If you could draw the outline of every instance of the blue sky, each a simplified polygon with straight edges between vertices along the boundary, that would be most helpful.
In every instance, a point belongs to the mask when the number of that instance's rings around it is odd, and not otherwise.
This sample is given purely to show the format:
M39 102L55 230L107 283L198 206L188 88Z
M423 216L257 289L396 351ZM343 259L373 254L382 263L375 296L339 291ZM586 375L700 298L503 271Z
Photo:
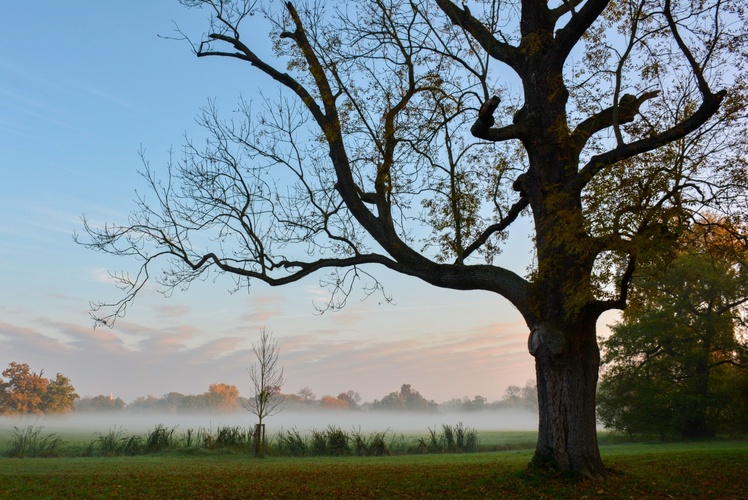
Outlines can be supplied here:
M198 37L206 27L205 14L185 10L175 1L131 0L124 2L85 0L66 2L27 0L4 5L0 22L4 40L0 52L0 367L16 360L51 375L59 371L71 378L80 395L113 394L129 401L140 395L163 395L171 390L196 395L215 382L236 384L244 395L248 386L246 368L252 361L248 348L263 327L279 338L288 393L308 386L319 396L353 389L370 401L409 383L426 397L440 401L479 394L491 400L500 398L508 384L522 385L534 376L533 360L526 351L526 328L519 314L501 297L486 293L441 290L383 270L371 269L394 297L396 305L382 305L374 298L364 301L355 296L341 312L318 315L313 304L327 299L315 277L281 289L256 283L249 292L229 293L233 283L227 278L198 284L167 299L149 287L113 329L94 328L89 315L89 301L118 299L118 292L105 271L134 270L137 263L94 253L74 244L72 234L80 230L82 213L95 222L125 222L136 189L143 191L138 150L143 147L154 170L164 167L170 147L178 151L184 136L200 137L194 118L209 98L215 98L219 109L230 111L241 93L250 98L260 88L275 88L259 74L231 59L196 59L186 43L157 37L172 34L174 23ZM500 263L524 271L531 245L526 234L514 234Z

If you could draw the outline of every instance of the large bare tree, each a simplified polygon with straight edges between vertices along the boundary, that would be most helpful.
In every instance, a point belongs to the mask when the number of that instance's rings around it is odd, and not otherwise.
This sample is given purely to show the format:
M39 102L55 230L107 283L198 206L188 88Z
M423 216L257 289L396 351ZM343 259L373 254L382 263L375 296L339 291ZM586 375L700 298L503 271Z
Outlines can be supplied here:
M277 98L243 102L231 120L222 120L212 103L199 116L209 136L204 146L187 143L184 154L159 175L147 166L144 173L157 199L141 199L127 224L87 228L90 248L143 260L136 277L118 276L126 294L115 304L100 304L94 314L98 321L111 325L145 284L154 265L167 267L158 279L164 287L183 287L212 270L234 275L240 287L255 279L276 287L320 271L331 290L330 308L341 307L357 278L379 291L380 284L371 275L373 263L443 288L492 291L508 299L523 316L529 329L528 349L536 361L540 432L533 464L598 477L605 475L596 439L595 393L600 363L595 324L604 311L624 308L637 264L663 258L686 221L697 221L705 206L733 220L746 212L745 126L746 26L741 0L488 0L471 2L383 0L285 3L230 0L181 0L185 6L207 9L211 26L202 40L180 32L199 57L225 57L275 81L281 90ZM515 269L500 256L503 241L523 216L531 220L536 253L531 270ZM269 38L257 35L269 25Z

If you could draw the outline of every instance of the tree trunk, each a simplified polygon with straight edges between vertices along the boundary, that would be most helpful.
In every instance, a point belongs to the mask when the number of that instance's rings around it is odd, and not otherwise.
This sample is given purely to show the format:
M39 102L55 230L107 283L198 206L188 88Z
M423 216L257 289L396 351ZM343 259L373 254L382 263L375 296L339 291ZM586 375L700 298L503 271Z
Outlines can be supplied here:
M254 435L255 455L258 458L265 458L265 425L260 423L255 425Z
M711 348L709 332L707 330L699 357L696 363L695 371L692 376L693 380L691 390L686 394L687 402L685 413L685 420L682 432L682 437L687 438L701 438L714 437L716 433L715 429L710 426L707 417L707 411L709 404L709 379L710 375L709 360L709 355Z
M539 410L539 433L535 455L529 467L539 469L550 469L577 474L587 478L601 478L605 476L605 471L599 451L597 439L595 397L600 359L595 333L595 321L586 321L582 331L572 327L554 328L547 322L536 325L530 338L530 352L535 356Z

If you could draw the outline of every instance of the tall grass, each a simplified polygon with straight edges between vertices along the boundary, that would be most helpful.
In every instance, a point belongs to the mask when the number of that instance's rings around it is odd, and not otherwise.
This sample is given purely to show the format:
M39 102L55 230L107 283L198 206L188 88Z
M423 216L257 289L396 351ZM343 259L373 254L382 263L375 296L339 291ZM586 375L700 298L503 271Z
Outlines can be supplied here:
M110 429L108 433L104 434L97 433L97 438L91 442L84 453L89 456L117 456L126 455L130 456L143 454L146 450L145 441L142 436L136 435L126 435L121 428L117 430Z
M10 446L6 454L10 457L52 457L57 456L59 449L64 443L63 439L54 432L42 437L43 426L30 426L23 428L14 427L13 435Z
M64 456L130 456L170 452L201 453L219 450L225 453L254 453L254 436L251 428L220 426L214 431L203 428L177 433L177 427L169 427L159 424L142 435L126 433L121 427L112 429L105 433L96 433L93 440L75 449L60 450L64 442L56 433L42 435L43 427L16 428L11 444L5 455L15 457ZM461 423L455 426L443 425L439 428L428 429L429 434L426 438L410 437L388 431L365 434L360 429L348 431L334 425L304 433L295 428L288 430L282 429L269 439L268 455L301 457L306 456L379 456L421 453L455 453L479 451L477 430L464 427Z
M253 450L253 444L254 434L250 428L243 429L243 428L236 426L233 427L226 426L222 427L218 427L214 442L214 448L222 448L235 449L247 451Z
M475 452L479 451L479 443L477 435L477 430L473 428L466 428L461 422L453 426L445 424L441 425L441 430L428 428L429 434L426 438L418 438L417 451L421 453L450 453Z
M148 432L145 441L145 450L150 453L155 453L175 448L178 443L178 441L175 436L176 427L169 428L159 423L156 427Z
M301 433L295 428L289 431L282 430L278 432L273 441L275 445L274 448L279 455L292 456L382 456L391 454L387 441L388 431L382 432L376 432L368 435L364 434L359 430L355 430L349 433L338 427L332 425L323 430L313 429L308 437Z
M282 429L276 434L275 439L271 440L278 455L297 457L307 456L309 452L310 446L309 440L298 429L294 428L287 431Z
M279 431L272 440L274 451L280 456L382 456L396 454L462 452L479 452L479 443L476 429L464 427L461 423L454 426L444 425L439 429L429 429L429 435L424 438L408 438L400 434L395 434L388 431L371 433L367 435L358 430L348 432L336 426L329 426L325 429L312 429L308 435L304 435L296 429Z
M350 455L351 451L349 445L350 438L348 434L337 426L329 425L325 432L327 440L327 449L330 455L337 456L343 456Z

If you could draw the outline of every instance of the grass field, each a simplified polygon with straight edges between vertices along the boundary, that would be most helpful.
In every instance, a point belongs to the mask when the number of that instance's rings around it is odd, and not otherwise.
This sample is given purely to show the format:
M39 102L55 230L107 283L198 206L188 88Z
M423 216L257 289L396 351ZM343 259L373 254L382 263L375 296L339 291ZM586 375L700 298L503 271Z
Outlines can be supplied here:
M745 498L748 491L748 441L716 441L689 444L649 444L605 445L601 449L606 463L614 472L606 481L578 482L559 476L539 476L528 474L525 468L531 457L531 450L462 454L413 455L382 457L268 458L260 461L245 454L205 454L165 453L145 456L106 458L0 458L0 498L246 498L269 497L304 498L384 498L401 497L470 498L690 498L718 499Z

